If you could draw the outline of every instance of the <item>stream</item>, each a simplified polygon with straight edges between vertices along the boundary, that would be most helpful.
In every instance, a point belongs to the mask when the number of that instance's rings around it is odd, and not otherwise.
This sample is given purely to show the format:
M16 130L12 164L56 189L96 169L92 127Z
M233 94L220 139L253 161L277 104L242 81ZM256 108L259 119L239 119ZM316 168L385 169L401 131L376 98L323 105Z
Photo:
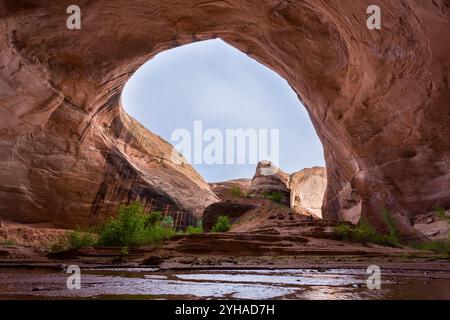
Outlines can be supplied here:
M103 269L83 269L81 275L81 289L69 290L66 283L70 274L60 271L27 269L0 269L0 299L204 299L256 299L260 300L271 299L318 299L323 300L332 299L344 300L353 299L450 299L450 279L448 273L434 272L391 270L382 273L381 289L368 289L366 283L367 275L364 269L328 269L324 270L302 269L290 269L258 270L253 269L223 270L161 270L149 268L136 268L122 269L107 268Z

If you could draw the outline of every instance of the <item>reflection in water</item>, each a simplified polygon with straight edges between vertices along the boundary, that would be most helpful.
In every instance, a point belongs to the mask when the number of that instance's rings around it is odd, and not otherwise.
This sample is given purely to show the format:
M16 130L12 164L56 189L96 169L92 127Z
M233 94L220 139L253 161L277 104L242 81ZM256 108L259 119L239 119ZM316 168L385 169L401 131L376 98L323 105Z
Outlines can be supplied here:
M67 290L66 285L67 275L63 272L11 270L0 270L0 297L71 298L113 298L182 299L294 299L450 299L450 278L437 275L427 278L389 273L383 276L382 290L368 290L366 286L366 277L365 270L353 269L340 269L323 271L300 269L280 270L232 270L184 272L166 272L155 269L137 269L118 269L82 270L82 290Z

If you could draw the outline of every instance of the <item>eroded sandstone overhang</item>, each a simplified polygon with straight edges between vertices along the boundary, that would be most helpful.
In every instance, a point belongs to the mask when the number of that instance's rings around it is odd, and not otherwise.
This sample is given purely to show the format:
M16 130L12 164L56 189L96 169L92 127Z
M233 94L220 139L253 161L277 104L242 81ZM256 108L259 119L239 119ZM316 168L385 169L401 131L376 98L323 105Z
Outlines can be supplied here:
M125 115L120 105L120 95L125 82L138 67L160 51L196 41L219 37L277 72L290 83L308 110L325 150L328 183L323 212L325 218L352 219L362 215L383 230L382 208L388 208L395 217L404 236L414 237L416 233L409 224L408 216L427 211L434 206L450 207L450 142L449 82L450 44L445 40L450 30L450 8L445 0L425 1L377 1L382 10L382 30L366 29L366 10L372 1L332 0L274 1L177 1L79 0L82 11L82 30L66 29L66 1L33 1L1 0L0 5L0 144L0 216L26 221L49 220L64 226L91 220L93 211L108 214L109 207L126 198L135 198L149 194L181 210L193 210L193 198L205 204L216 199L207 186L189 167L174 169L168 161L158 162L159 152L165 150L164 142L151 144L154 149L138 146L151 135ZM107 179L116 176L120 192L116 192ZM177 179L178 174L188 178Z

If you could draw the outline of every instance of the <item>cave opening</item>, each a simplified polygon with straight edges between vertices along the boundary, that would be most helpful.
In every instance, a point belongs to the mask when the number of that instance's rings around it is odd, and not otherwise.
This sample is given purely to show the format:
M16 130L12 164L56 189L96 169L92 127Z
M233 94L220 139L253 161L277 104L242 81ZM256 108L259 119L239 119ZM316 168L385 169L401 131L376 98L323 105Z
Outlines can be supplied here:
M158 135L179 149L185 146L175 132L179 129L185 129L191 133L191 150L182 154L209 183L240 178L252 178L257 162L265 160L272 160L287 172L294 172L304 168L324 165L323 149L306 110L289 84L275 72L219 39L214 39L189 44L162 52L139 68L126 84L122 96L122 104L126 112L152 132ZM237 149L240 145L235 143L234 158L228 156L231 133L227 131L240 129L247 133L245 138L250 139L252 134L256 132L257 144L268 143L267 150L258 150L257 155L247 153L244 160ZM247 139L245 152L250 153L252 147ZM223 144L223 150L220 155L215 154L219 148L212 148ZM208 152L212 150L212 159L205 159ZM210 142L214 142L215 138L221 140L212 147ZM276 136L275 130L279 130L279 140ZM200 133L201 144L196 133ZM265 155L269 158L260 157Z
M289 179L302 187L292 188L287 203L293 208L303 205L317 216L321 217L321 210L326 184L325 163L322 146L307 111L288 82L277 73L218 38L188 44L161 52L140 67L127 82L122 93L122 105L125 111L152 132L171 144L182 156L182 160L174 159L191 165L210 184L233 180L254 178L258 163L270 161L277 170L288 173ZM318 178L314 174L306 182L303 174L298 174L307 168L322 169ZM284 181L290 190L290 181Z

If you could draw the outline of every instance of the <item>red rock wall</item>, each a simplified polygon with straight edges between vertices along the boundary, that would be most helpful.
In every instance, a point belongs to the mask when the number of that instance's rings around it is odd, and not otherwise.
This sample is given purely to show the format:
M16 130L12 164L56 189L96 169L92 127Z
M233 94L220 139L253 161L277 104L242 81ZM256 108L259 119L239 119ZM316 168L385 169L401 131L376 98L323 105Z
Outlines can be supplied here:
M120 138L105 129L124 117L118 101L124 83L139 66L158 52L194 41L219 37L273 69L290 82L307 108L324 147L328 173L328 186L323 215L328 218L351 219L363 215L383 230L382 208L389 208L397 220L403 235L414 237L417 233L408 225L408 216L427 211L434 206L450 207L450 142L449 81L450 45L446 39L450 30L450 8L447 0L374 1L382 8L382 30L367 30L366 25L366 8L374 2L369 0L237 1L77 0L82 10L82 31L70 31L65 29L67 1L32 1L2 0L0 4L0 109L1 165L0 214L23 219L49 219L63 223L86 220L99 193L106 172L117 173L121 170L107 164L109 155L117 153L134 171L139 154L127 155ZM142 177L152 182L150 164L140 165L130 185L140 189ZM154 190L176 195L179 185L163 186L153 183ZM179 207L188 207L191 199L178 195ZM171 169L163 172L182 172L194 176L191 169ZM137 125L120 130L120 137L127 136ZM199 191L198 196L213 200L208 191ZM202 190L203 183L195 177L193 184ZM115 195L103 201L116 201ZM154 151L138 148L142 153Z

